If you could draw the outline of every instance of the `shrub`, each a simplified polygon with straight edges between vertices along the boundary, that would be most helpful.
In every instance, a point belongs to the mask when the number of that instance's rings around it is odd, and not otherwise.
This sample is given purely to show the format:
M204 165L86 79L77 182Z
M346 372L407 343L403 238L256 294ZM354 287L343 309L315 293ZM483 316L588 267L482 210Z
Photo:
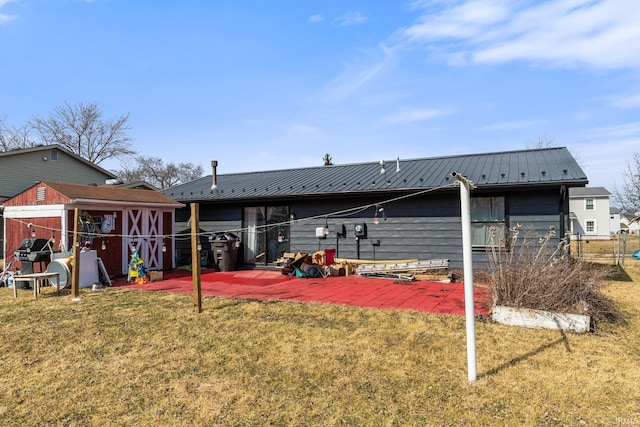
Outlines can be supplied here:
M602 293L607 277L612 271L609 267L595 264L571 257L569 251L569 237L564 237L555 248L550 242L555 235L555 230L552 226L545 235L537 235L532 227L525 227L518 224L509 230L509 236L501 239L495 229L491 231L491 244L487 250L489 262L489 274L492 287L493 304L550 311L590 315L595 321L605 319L615 322L625 322L624 316L611 300Z

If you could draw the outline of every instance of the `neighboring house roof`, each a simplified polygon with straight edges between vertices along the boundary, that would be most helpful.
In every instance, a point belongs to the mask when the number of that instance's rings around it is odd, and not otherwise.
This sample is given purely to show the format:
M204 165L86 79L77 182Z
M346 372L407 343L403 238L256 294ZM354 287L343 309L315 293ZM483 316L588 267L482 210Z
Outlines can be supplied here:
M68 199L73 203L83 202L82 203L113 201L131 204L159 204L178 207L182 207L182 204L159 192L150 190L128 189L123 189L114 187L85 185L50 182L41 182L30 188L44 185L49 187ZM4 205L9 206L16 204L11 198Z
M614 207L610 207L610 214L620 214L621 212L622 211L618 208Z
M469 179L478 187L504 187L553 185L584 186L589 182L584 171L565 147L438 157L384 161L385 173L381 173L380 162L312 167L220 175L216 177L217 188L212 189L212 175L166 189L162 193L181 201L262 199L276 197L293 197L303 195L319 195L371 193L390 191L409 191L429 189L448 185L454 182L451 173L455 171ZM395 171L398 164L401 171Z
M591 197L599 197L610 196L611 193L603 187L576 187L570 189L569 194L570 198Z
M53 148L55 148L73 157L89 166L98 170L112 179L118 178L112 172L108 171L93 163L81 157L67 149L57 144L53 144L49 145L40 145L32 147L16 149L4 152L0 152L0 159L2 158L19 155L26 153L31 153L40 151L47 152Z
M138 189L158 191L160 189L150 184L145 181L135 181L135 182L115 184L113 184L115 187L125 189Z

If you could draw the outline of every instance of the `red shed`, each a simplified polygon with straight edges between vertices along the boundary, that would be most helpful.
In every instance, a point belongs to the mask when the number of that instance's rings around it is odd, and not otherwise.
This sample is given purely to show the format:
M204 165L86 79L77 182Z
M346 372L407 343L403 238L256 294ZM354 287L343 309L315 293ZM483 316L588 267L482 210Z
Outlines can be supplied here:
M108 186L96 186L49 182L40 182L6 201L4 205L5 253L13 253L25 238L54 238L54 248L69 252L73 243L74 211L77 207L81 214L80 228L82 245L88 242L102 260L109 274L113 276L127 274L131 248L135 248L149 270L164 270L174 268L174 226L175 209L184 205L156 191L135 189L125 189Z

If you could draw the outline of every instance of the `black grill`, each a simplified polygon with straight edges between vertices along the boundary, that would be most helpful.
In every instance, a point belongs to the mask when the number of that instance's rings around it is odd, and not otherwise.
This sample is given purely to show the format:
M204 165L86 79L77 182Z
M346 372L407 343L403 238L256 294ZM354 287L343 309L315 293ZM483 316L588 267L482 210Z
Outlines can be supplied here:
M25 238L22 242L19 248L14 253L15 258L21 261L21 270L22 274L30 274L34 273L33 263L40 263L40 271L45 271L47 265L51 260L51 250L48 244L49 240L40 238Z

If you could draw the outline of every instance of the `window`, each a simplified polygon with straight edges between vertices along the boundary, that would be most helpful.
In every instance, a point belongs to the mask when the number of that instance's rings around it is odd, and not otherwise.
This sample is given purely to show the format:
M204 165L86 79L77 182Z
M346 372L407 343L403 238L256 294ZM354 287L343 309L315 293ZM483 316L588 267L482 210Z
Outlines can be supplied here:
M595 224L595 220L587 220L586 223L586 233L595 233L596 228Z
M595 204L594 199L585 199L585 210L594 210L594 206Z
M471 223L472 245L478 247L483 247L489 245L491 241L491 228L495 227L497 239L503 239L505 235L506 224L505 217L505 197L475 197L471 199Z

